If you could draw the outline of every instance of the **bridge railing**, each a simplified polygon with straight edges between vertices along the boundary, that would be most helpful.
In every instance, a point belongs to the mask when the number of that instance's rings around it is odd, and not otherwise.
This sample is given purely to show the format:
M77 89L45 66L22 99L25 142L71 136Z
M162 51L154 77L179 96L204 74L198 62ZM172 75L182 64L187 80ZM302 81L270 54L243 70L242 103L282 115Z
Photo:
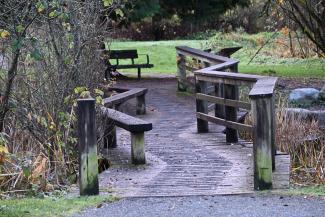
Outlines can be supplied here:
M186 73L186 56L201 62L206 67L193 71L196 97L196 107L197 127L198 133L204 133L209 131L208 123L211 122L226 127L226 142L233 143L238 142L238 131L252 132L253 138L254 174L254 188L257 190L268 189L272 188L272 172L275 168L275 121L274 94L277 78L247 74L237 73L238 69L238 61L184 46L180 47L176 47L178 58L178 84L179 90L186 90L191 84L187 82ZM251 110L252 120L252 125L237 122L237 113L239 107L247 110ZM250 89L249 96L250 102L239 101L238 86L248 86ZM211 114L209 103L212 103L216 113Z

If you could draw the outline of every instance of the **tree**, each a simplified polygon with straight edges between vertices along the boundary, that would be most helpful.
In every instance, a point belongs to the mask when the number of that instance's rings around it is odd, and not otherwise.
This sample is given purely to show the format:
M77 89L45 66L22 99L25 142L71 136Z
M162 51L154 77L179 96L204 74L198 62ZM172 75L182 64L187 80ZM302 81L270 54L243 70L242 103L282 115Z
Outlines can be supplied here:
M276 1L268 0L265 6L267 12L272 9L280 9L287 18L294 22L309 39L315 44L317 48L316 53L323 55L325 54L325 30L324 26L325 20L325 0L303 0L299 1L295 0L278 0Z
M124 2L124 6L121 8L125 15L119 23L123 25L128 25L132 23L141 21L145 18L152 18L152 30L157 41L163 37L166 20L176 17L180 20L182 24L186 24L190 23L198 26L207 22L215 22L219 16L229 9L233 8L238 5L245 6L249 5L250 0L189 0L134 0Z
M101 58L100 44L109 37L110 27L110 21L108 17L101 14L108 14L120 5L118 1L110 1L109 4L96 0L76 0L72 1L58 0L25 1L15 0L0 0L0 94L0 137L5 136L6 145L10 153L24 152L24 157L34 160L39 154L47 159L46 177L53 177L53 182L60 184L66 181L67 175L75 173L74 163L77 155L76 148L76 139L72 129L75 119L73 101L81 92L85 96L89 96L99 85L104 83L103 75L105 67ZM11 173L20 175L4 182L9 186L16 186L16 183L29 183L29 179L22 181L22 162L15 164L10 162ZM32 156L25 156L30 152ZM29 173L24 170L24 175Z

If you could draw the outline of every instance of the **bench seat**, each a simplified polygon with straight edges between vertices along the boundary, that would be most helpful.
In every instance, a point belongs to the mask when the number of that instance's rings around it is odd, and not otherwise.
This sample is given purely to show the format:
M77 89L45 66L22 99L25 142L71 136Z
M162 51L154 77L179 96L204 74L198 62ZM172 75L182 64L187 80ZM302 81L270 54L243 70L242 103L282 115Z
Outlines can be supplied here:
M111 109L103 107L101 107L102 113L105 117L107 117L112 120L113 120L115 125L128 131L134 133L140 133L152 130L152 123L147 122L138 118L133 117L118 111Z
M110 123L105 130L104 141L104 148L106 142L106 148L110 147L112 148L116 147L116 126L125 129L131 133L131 156L132 164L138 165L139 164L145 164L146 162L145 155L145 151L144 132L152 130L152 123L147 122L143 120L136 118L115 110L104 107L100 107L102 117L109 120Z

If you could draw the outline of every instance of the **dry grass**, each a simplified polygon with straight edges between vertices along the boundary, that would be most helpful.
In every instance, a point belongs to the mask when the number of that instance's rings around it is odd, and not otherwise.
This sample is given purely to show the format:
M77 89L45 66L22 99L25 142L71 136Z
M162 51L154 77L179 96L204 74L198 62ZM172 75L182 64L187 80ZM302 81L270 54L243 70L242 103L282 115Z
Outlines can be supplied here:
M323 184L325 183L325 146L324 129L321 128L316 120L307 120L298 116L287 115L286 113L287 103L280 97L277 104L276 123L276 138L277 150L288 153L291 158L291 182L298 185ZM248 140L252 140L252 134L244 132L240 134L242 138ZM252 123L250 113L246 118L245 123L251 125Z
M277 126L276 133L277 149L289 153L291 157L291 174L292 182L299 184L311 184L315 183L320 184L325 184L325 147L324 132L316 120L307 120L298 116L286 115L284 103L279 103L280 107L277 113Z

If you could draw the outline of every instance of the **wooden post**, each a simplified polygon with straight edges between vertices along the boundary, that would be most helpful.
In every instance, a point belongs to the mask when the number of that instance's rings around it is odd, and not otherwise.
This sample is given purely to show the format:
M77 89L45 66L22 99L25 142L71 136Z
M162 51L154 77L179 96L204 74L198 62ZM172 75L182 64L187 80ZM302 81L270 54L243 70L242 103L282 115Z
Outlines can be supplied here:
M275 163L276 147L276 142L275 138L276 130L276 120L275 105L275 101L274 96L272 96L271 103L271 115L272 119L271 134L272 153L272 170L274 171L276 169L275 167Z
M234 85L223 84L224 91L224 95L226 99L229 99L238 100L239 96L238 91L238 87ZM225 111L224 116L225 114L225 119L230 121L237 122L237 109L236 107L226 106L224 107ZM234 129L228 128L226 128L226 142L230 143L234 143L238 142L238 131ZM231 71L237 72L238 71L237 67L237 64L231 67Z
M138 165L141 164L145 164L146 162L145 155L145 151L144 144L145 146L144 137L144 133L132 133L131 131L131 154L132 164Z
M185 91L187 90L187 86L185 82L187 81L186 76L186 66L185 68L186 61L185 56L181 54L177 54L177 71L178 87L178 91Z
M98 168L97 145L96 128L95 117L95 99L89 98L87 99L79 99L77 103L78 105L78 112L77 110L78 118L78 127L79 161L79 183L80 195L99 195L98 172Z
M196 99L196 111L199 112L203 113L208 114L208 104L207 102L202 100ZM208 122L209 121L202 120L198 118L197 121L197 127L198 133L205 133L209 131ZM196 93L207 93L207 82L201 81L196 81L196 77L195 79L196 83Z
M254 190L264 190L272 188L272 125L272 97L268 96L250 96L252 105L253 132L253 142L254 164Z
M225 117L225 107L224 105L216 104L215 105L215 117L222 118L224 119ZM224 93L224 84L220 83L215 85L215 96L219 97L223 97L225 96Z
M237 122L237 108L235 107L229 106L225 106L225 119L233 122ZM238 142L238 131L234 129L226 127L226 142L229 143L234 143ZM227 99L231 99L235 100L236 98L236 87L233 85L224 84L225 98Z
M145 94L141 95L136 97L136 113L139 115L144 115L146 112Z
M112 120L106 120L105 124L104 135L104 140L103 138L104 144L104 148L107 149L112 148L116 148L117 146L117 140L116 127Z

